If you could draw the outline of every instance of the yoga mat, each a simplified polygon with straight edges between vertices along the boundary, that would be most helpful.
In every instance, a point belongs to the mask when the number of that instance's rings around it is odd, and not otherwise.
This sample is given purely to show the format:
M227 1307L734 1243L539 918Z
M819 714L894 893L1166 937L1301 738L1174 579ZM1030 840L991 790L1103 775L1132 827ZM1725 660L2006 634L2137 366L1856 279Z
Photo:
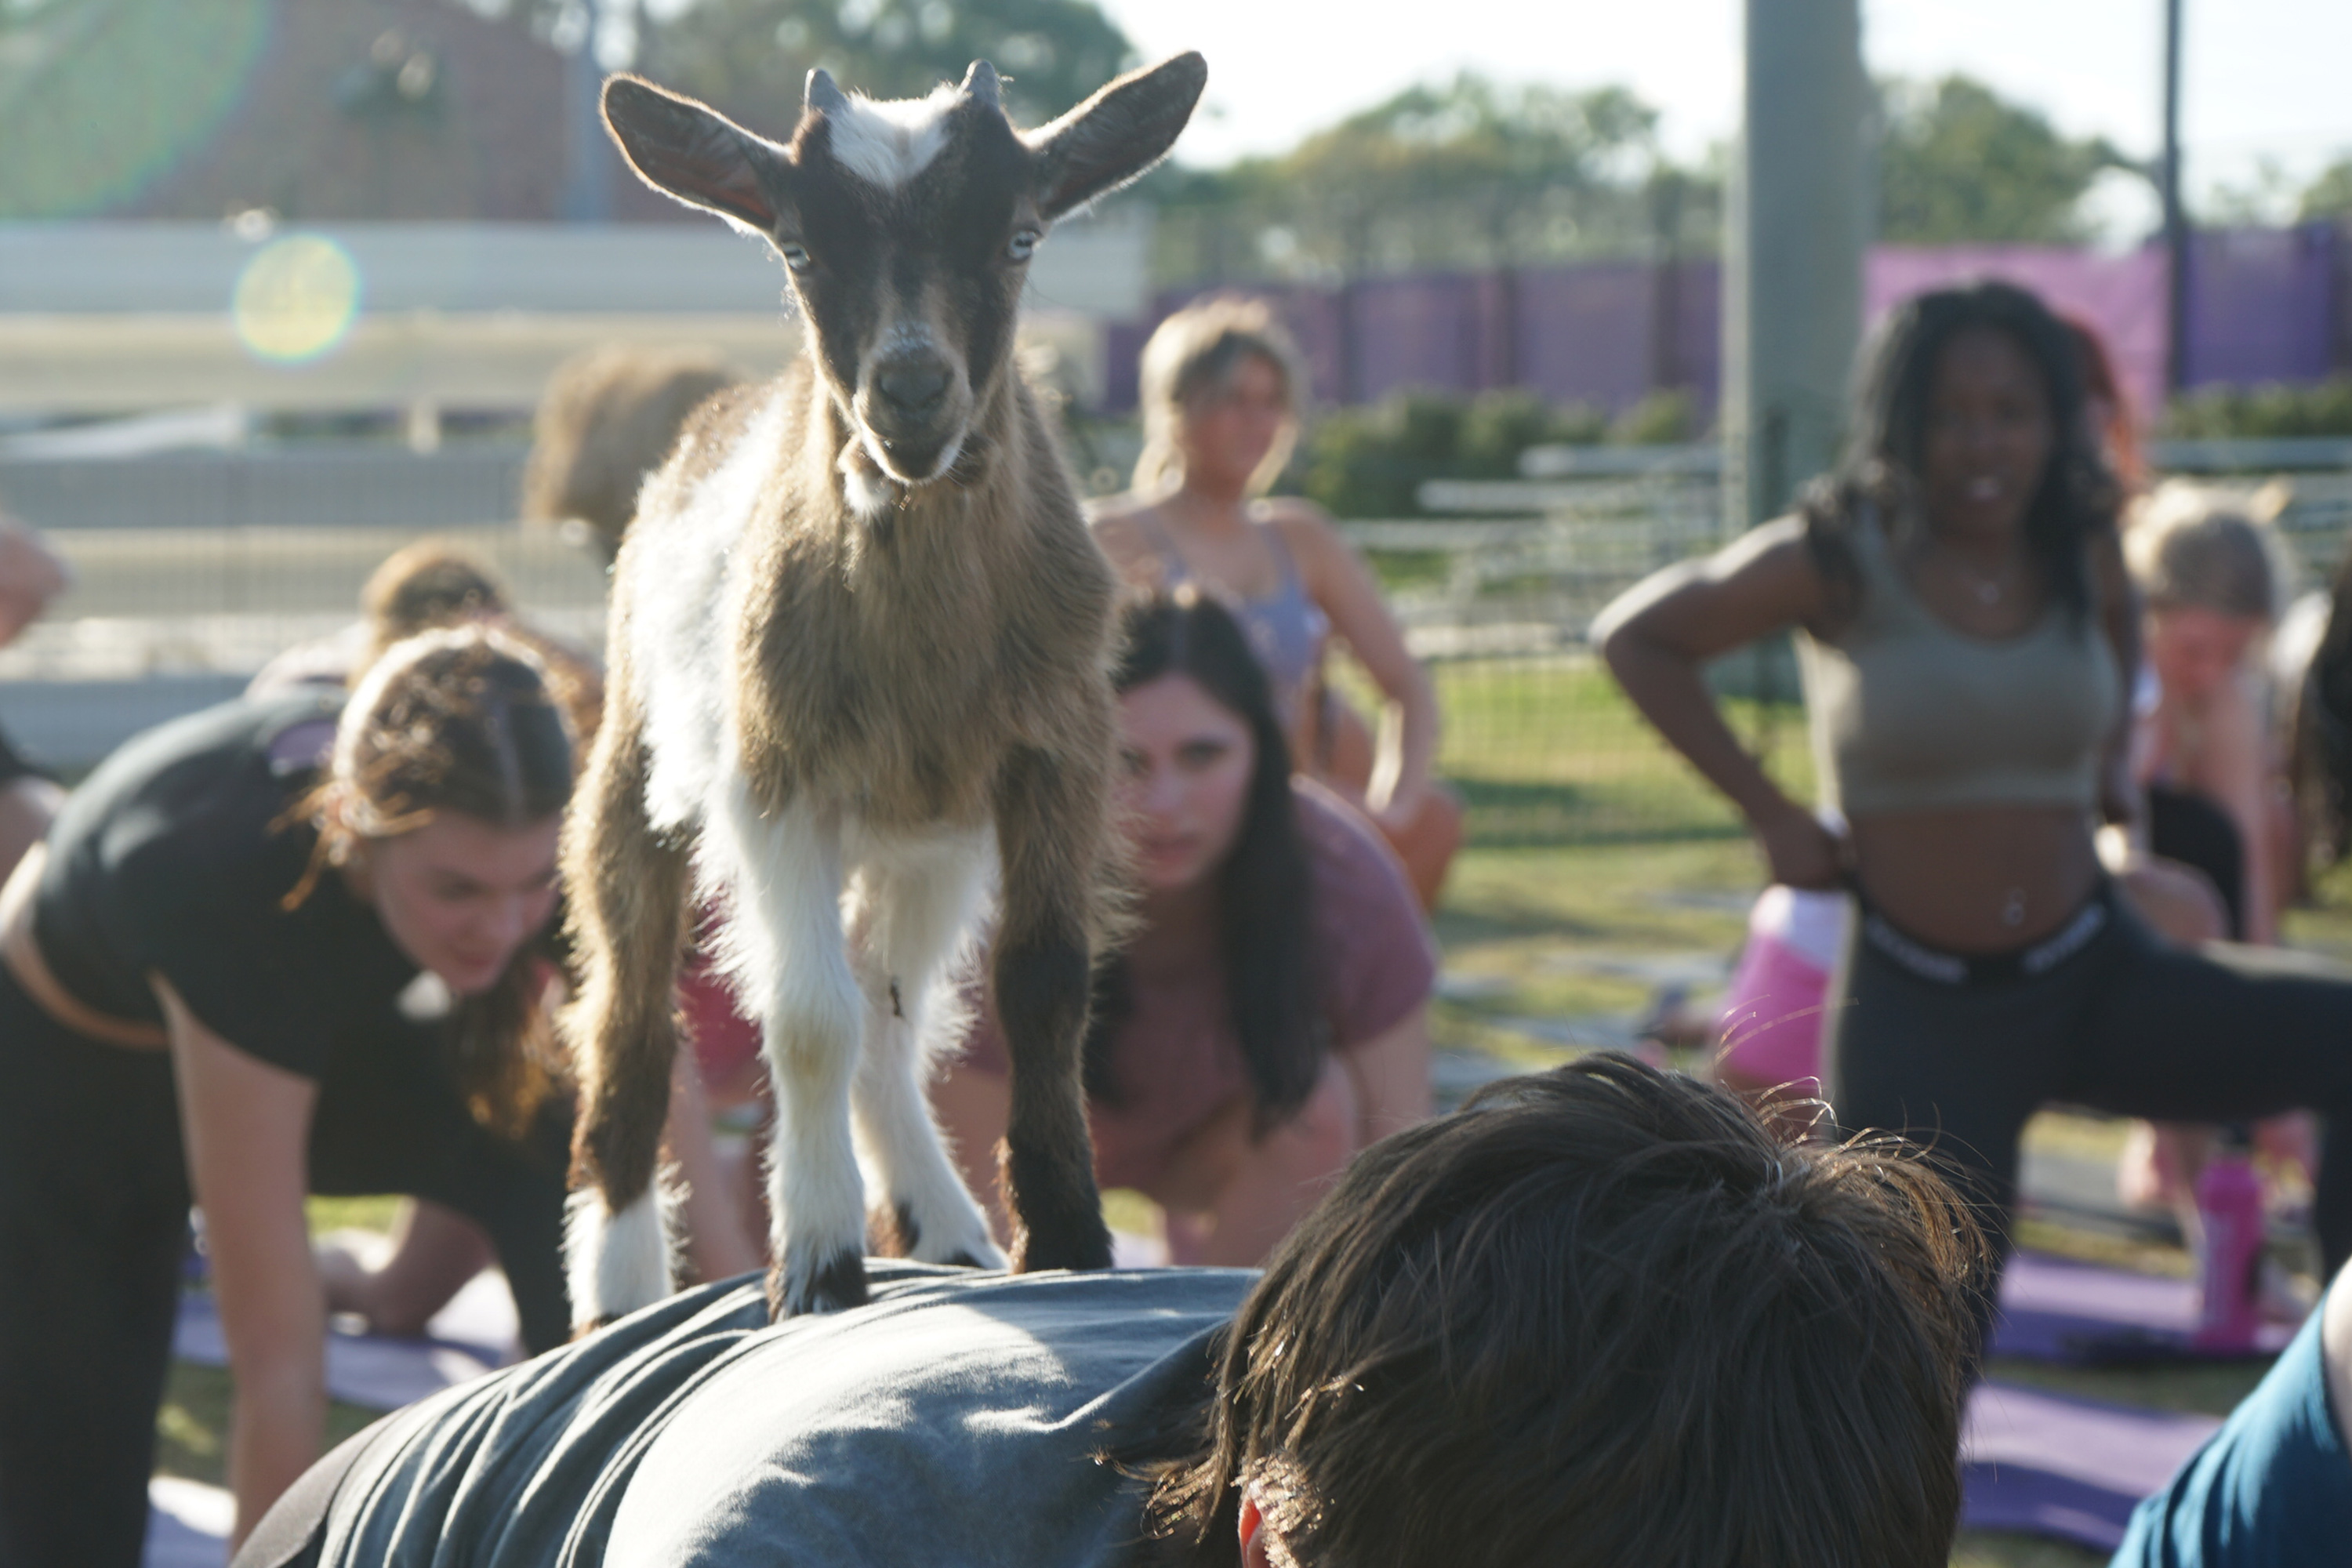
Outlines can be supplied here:
M1965 1523L1971 1528L2034 1533L2113 1551L2137 1500L2162 1486L2220 1422L2216 1418L2135 1409L1999 1384L1986 1384L1973 1394L1964 1433ZM330 1384L339 1395L366 1405L396 1394L418 1397L488 1368L477 1358L485 1346L462 1352L444 1342L377 1341L374 1359L358 1353L352 1342L368 1343L362 1336L336 1335L330 1348ZM222 1568L231 1513L228 1493L194 1482L159 1477L151 1486L152 1514L145 1568ZM207 1298L189 1297L204 1309L199 1315L182 1314L182 1339L219 1334ZM496 1273L483 1279L504 1292Z
M227 1559L227 1538L234 1521L234 1499L226 1489L179 1478L157 1477L150 1481L151 1506L142 1568L224 1568Z
M2160 1489L2198 1446L2222 1423L2216 1417L2136 1409L2000 1384L1984 1384L1972 1394L1962 1443L1965 1492L1963 1521L1968 1528L2034 1533L2068 1540L2105 1552L2120 1545L2131 1511L2142 1499Z
M352 1332L338 1326L330 1331L326 1357L326 1384L331 1396L367 1408L389 1411L520 1359L519 1333L511 1300L501 1273L489 1268L471 1281L430 1321L426 1337L410 1340ZM188 1291L182 1298L173 1342L174 1358L204 1365L226 1365L226 1351L213 1299L208 1292Z
M2198 1293L2194 1281L2156 1277L2031 1252L2021 1252L2010 1260L2003 1278L1990 1354L2074 1363L2130 1359L2128 1350L2137 1342L2164 1355L2188 1355L2188 1338L2197 1322ZM2298 1325L2264 1324L2256 1348L2273 1355L2284 1349Z

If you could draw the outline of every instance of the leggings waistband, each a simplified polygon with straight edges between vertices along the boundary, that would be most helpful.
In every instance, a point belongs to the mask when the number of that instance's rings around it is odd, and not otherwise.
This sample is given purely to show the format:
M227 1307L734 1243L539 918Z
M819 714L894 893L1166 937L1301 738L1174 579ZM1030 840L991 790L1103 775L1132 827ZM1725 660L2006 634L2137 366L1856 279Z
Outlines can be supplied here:
M1919 979L1954 987L1990 985L2035 979L2049 973L2086 948L2115 920L2113 883L2104 878L2074 914L2053 933L2026 947L1994 954L1961 954L1940 950L1904 932L1864 900L1858 900L1861 938L1873 951Z

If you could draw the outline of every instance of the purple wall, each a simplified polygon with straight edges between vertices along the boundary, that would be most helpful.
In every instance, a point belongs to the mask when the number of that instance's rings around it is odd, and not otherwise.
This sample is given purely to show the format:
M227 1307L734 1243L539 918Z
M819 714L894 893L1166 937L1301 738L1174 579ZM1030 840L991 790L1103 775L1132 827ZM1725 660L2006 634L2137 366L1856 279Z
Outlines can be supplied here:
M2185 379L2189 385L2324 380L2335 367L2335 336L2344 233L2329 224L2312 223L2284 229L2248 229L2200 234L2190 253L2190 320Z
M2100 333L2138 418L2162 406L2167 341L2167 263L2160 248L2110 255L2054 247L1990 245L1925 247L1884 246L1872 248L1864 268L1865 321L1874 328L1898 301L1933 288L1974 280L2002 279L2032 289L2054 309L2086 323Z
M1470 393L1496 386L1531 386L1557 404L1586 403L1619 411L1658 386L1685 386L1711 409L1719 384L1720 268L1712 258L1673 263L1612 262L1483 273L1407 275L1328 288L1283 284L1245 289L1270 301L1302 343L1319 402L1360 405L1407 386ZM2336 227L2317 223L2287 229L2221 231L2199 235L2191 263L2190 384L2316 381L2352 365L2352 242ZM2156 247L2113 255L2049 246L1874 247L1865 264L1865 321L1874 325L1895 303L1922 289L1975 279L2004 278L2037 290L2055 307L2100 331L2141 414L2161 407L2168 341L2166 257ZM1135 406L1134 360L1149 324L1117 323L1109 331L1106 405L1120 411ZM1159 297L1151 324L1193 298L1214 290L1181 289Z

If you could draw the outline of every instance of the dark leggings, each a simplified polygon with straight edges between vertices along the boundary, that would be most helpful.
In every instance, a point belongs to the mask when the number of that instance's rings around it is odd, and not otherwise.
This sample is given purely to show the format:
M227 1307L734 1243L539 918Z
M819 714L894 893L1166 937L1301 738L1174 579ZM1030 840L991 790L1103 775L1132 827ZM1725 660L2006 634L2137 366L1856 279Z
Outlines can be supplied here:
M156 1416L170 1354L190 1205L169 1055L97 1044L56 1026L0 969L0 1568L136 1568L142 1552ZM524 1143L502 1142L474 1123L431 1052L355 1049L338 1053L314 1116L310 1155L313 1191L411 1194L437 1200L478 1221L488 1234L513 1287L527 1343L535 1351L562 1342L568 1329L559 1253L568 1109L551 1105Z
M1843 1129L1904 1131L1922 1142L1974 1201L2004 1252L2014 1204L2021 1131L2039 1106L2059 1101L2158 1121L2246 1121L2300 1108L2322 1112L2331 1131L2317 1178L2315 1222L2330 1276L2352 1251L2352 1164L2335 1145L2334 1129L2352 1125L2352 983L2316 961L2277 950L2215 944L2193 952L2164 946L2109 889L2109 920L2085 946L2037 978L1958 985L1922 978L1867 941L1858 920L1842 970L1843 1005L1832 1010L1824 1043L1828 1095Z

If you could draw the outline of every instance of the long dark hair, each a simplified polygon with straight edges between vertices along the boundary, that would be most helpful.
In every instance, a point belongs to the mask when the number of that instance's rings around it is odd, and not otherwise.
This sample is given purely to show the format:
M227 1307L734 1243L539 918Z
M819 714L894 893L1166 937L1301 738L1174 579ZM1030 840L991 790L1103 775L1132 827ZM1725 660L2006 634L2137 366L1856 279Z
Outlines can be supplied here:
M1187 1388L1110 1458L1154 1484L1131 1564L1231 1564L1243 1489L1248 1487L1292 1558L1306 1563L1437 1565L1819 1564L1825 1568L1942 1568L1962 1500L1956 1455L1988 1254L1965 1207L1918 1154L1897 1141L1783 1144L1727 1092L1601 1051L1549 1073L1488 1085L1461 1111L1391 1135L1364 1152L1276 1250L1215 1348L1210 1386Z
M1130 601L1121 616L1122 651L1114 683L1121 694L1169 675L1184 675L1246 725L1255 750L1242 826L1217 875L1220 941L1230 1016L1249 1072L1261 1128L1282 1121L1301 1107L1318 1080L1328 1032L1319 1014L1312 939L1312 876L1291 793L1289 752L1266 679L1240 626L1222 604L1188 587ZM1102 967L1084 1060L1087 1091L1108 1105L1119 1104L1120 1093L1110 1068L1112 1036L1134 1009L1125 959L1115 957Z
M286 816L287 826L306 825L318 835L310 869L283 902L290 910L307 900L326 867L343 863L362 840L398 836L447 811L500 827L523 827L562 813L572 788L573 735L537 658L524 644L479 625L424 633L397 644L370 667L343 709L327 774ZM520 1138L561 1073L561 1058L541 1002L543 946L526 941L488 990L456 1000L443 1033L454 1075L478 1121L508 1137Z
M1878 516L1898 529L1915 521L1933 377L1946 348L1961 332L1986 329L2006 335L2035 366L2045 392L2053 426L2051 457L2027 510L2023 535L2045 587L2079 624L2093 604L2084 548L2093 537L2115 526L2122 491L2086 416L2083 361L2075 336L2035 294L2010 283L1984 282L1920 294L1900 306L1882 327L1864 359L1853 401L1847 447L1836 469L1810 487L1800 506L1813 557L1836 601L1851 605L1861 585L1852 540L1853 531Z

